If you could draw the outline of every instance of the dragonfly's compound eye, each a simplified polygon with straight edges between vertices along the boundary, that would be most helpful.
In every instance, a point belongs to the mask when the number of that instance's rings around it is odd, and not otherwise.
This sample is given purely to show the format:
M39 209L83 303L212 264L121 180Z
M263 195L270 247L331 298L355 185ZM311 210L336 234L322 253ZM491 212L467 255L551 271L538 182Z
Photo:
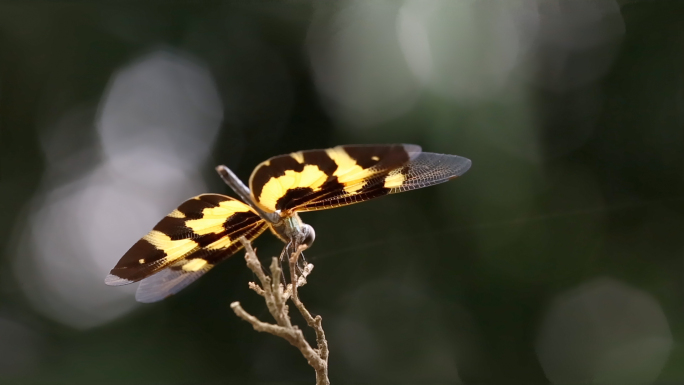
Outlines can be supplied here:
M309 224L304 224L303 227L303 241L300 243L306 245L308 249L313 243L315 239L315 232L312 226L308 225Z

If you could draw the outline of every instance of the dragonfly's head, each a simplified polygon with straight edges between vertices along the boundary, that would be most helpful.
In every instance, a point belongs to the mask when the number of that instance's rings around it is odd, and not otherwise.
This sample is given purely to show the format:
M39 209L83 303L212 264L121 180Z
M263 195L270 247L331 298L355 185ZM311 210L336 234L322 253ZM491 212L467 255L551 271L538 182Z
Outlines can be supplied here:
M315 239L315 232L312 226L311 226L307 224L302 224L300 237L301 237L298 243L301 245L305 245L308 249L312 245Z
M271 228L276 235L284 242L288 244L288 248L291 246L295 248L289 251L292 252L301 245L304 245L307 249L312 245L315 239L315 232L312 226L309 225L302 222L301 219L297 213L291 213L290 215L283 217L281 221L271 225Z

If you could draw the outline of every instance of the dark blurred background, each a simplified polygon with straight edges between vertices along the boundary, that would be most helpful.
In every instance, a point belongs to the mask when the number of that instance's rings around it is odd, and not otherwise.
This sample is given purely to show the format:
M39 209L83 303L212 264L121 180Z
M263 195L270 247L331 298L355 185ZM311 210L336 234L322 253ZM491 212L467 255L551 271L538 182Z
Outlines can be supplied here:
M306 257L317 266L300 295L313 313L322 314L331 349L330 376L332 383L457 384L684 384L684 27L684 1L568 0L476 0L196 1L23 2L5 0L0 7L0 384L185 384L314 383L314 374L296 349L271 335L259 334L233 314L228 304L238 299L250 312L268 320L264 302L246 287L252 277L240 252L173 298L145 306L134 301L134 287L106 287L102 280L124 252L160 219L188 197L205 192L230 193L213 169L225 163L246 181L255 164L280 153L354 143L417 143L427 151L462 155L474 161L468 174L450 183L348 207L302 215L317 230L317 241ZM256 241L262 259L278 254L281 244L268 233Z

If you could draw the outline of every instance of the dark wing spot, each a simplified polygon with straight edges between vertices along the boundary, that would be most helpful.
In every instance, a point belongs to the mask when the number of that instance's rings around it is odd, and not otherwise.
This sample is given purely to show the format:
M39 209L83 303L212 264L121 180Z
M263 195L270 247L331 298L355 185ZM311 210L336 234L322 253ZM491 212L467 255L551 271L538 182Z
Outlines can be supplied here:
M149 273L149 269L139 269L139 259L144 258L147 264L154 265L154 261L160 261L167 256L163 250L158 249L146 240L140 239L127 251L110 273L118 277L132 281L136 281L145 278Z
M246 227L251 225L262 220L259 216L250 211L248 212L237 212L228 217L224 223L223 226L227 231L231 231L232 228L237 227Z
M158 223L153 229L161 232L169 236L173 240L192 238L193 233L192 229L185 226L186 218L176 218L167 216Z
M288 208L297 206L300 199L307 197L307 201L310 195L314 192L311 188L307 187L297 187L299 188L290 189L280 198L276 201L276 209L283 211L288 209Z
M389 169L398 167L409 161L409 155L404 146L400 144L395 145L373 146L343 146L344 150L356 161L358 165L365 169L378 165L382 165L382 168ZM374 156L379 160L373 160Z
M332 198L328 199L324 197L320 200L313 201L305 204L297 208L297 210L306 211L314 210L318 209L338 207L360 202L390 194L391 190L387 188L382 187L382 185L375 185L367 190L361 191L353 195L347 195L341 196L337 195Z
M230 200L231 198L222 195L216 194L204 194L197 197L199 201L208 203L207 207L216 207L220 205L220 203Z
M311 150L307 151L304 151L303 154L305 164L310 165L315 165L323 172L330 177L336 170L338 166L329 156L324 150Z
M226 235L224 231L219 233L211 233L196 237L195 237L194 241L198 244L200 248L204 248L217 241Z
M276 177L276 178L285 175L286 170L292 170L300 173L303 169L304 165L299 163L289 155L275 157L270 159L268 165L261 165L252 175L250 183L252 191L252 196L258 198L261 194L263 187L271 178Z
M191 199L184 202L179 206L177 210L184 214L187 217L183 219L198 219L202 217L202 211L206 208L212 207L216 207L217 205L202 199Z
M215 265L234 254L243 247L240 241L232 243L228 248L215 252L209 253L205 250L200 250L200 256L205 259L209 263ZM231 239L236 239L240 237L244 237L250 241L264 230L266 225L264 221L260 221L252 226L242 228L230 234ZM193 258L192 255L187 258Z
M232 241L242 235L236 235L247 231L253 227L254 225L263 221L259 216L250 211L251 212L237 212L227 218L223 225L224 230L218 233L211 233L200 236L193 237L194 241L198 244L200 248L204 248L226 236L229 236ZM190 259L200 257L202 256L195 253L186 257Z

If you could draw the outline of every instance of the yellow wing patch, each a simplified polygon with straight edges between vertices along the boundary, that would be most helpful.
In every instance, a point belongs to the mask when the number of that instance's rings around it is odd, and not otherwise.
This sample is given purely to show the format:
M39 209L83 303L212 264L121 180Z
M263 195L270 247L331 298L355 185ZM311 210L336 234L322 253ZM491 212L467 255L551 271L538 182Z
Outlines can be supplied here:
M331 149L327 149L326 152L328 155L338 166L333 175L337 177L338 182L343 184L356 181L372 174L371 169L365 169L358 164L342 147L336 147Z
M184 214L177 209L174 209L168 216L168 217L177 218L185 218L185 214Z
M302 164L304 163L304 157L302 153L303 152L294 152L289 155L299 163Z
M206 260L197 258L199 259L193 259L181 266L182 270L190 272L194 272L199 270L203 268L207 265L208 262Z
M310 188L314 191L318 191L329 177L315 165L305 165L301 171L286 170L284 175L271 178L268 181L263 187L258 199L259 204L264 208L271 211L277 211L276 205L279 199L285 195L289 189L304 187Z
M169 235L168 235L156 230L153 230L143 237L143 240L147 241L157 249L162 250L166 253L166 262L170 262L189 253L197 248L198 244L191 239L172 240Z
M406 178L404 174L402 174L401 170L394 170L387 175L384 180L384 188L393 188L401 186L405 182Z
M228 201L220 202L217 207L209 207L202 210L202 217L194 220L187 220L184 225L191 229L196 235L217 234L226 230L223 225L227 218L236 213L245 212L250 212L251 208L240 201L234 200L230 200Z

